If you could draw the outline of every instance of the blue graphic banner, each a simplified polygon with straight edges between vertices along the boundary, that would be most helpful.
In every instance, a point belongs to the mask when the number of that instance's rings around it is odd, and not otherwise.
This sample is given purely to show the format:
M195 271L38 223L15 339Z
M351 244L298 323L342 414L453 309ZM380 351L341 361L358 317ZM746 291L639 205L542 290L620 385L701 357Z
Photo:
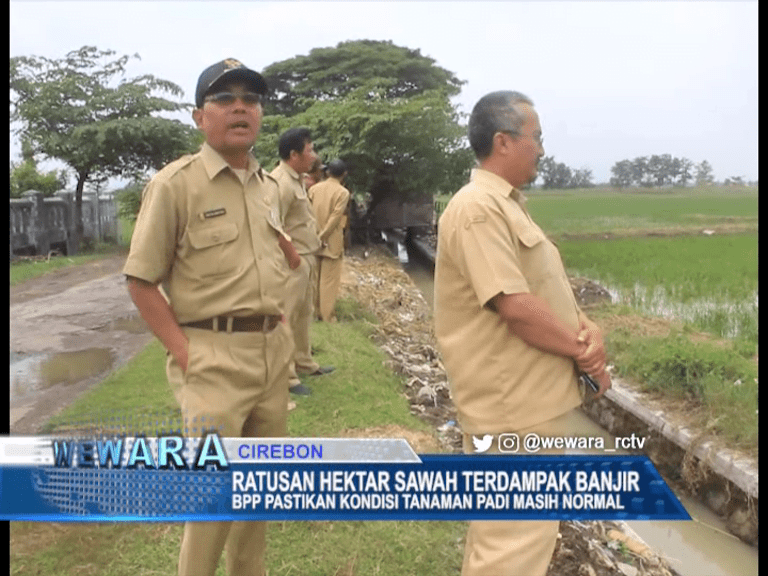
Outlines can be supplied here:
M63 441L36 438L24 449L7 450L13 439L5 439L5 456L0 462L0 520L73 521L348 520L690 520L689 516L646 456L415 455L404 440L276 439L220 439L212 434L203 440L168 438L89 441Z

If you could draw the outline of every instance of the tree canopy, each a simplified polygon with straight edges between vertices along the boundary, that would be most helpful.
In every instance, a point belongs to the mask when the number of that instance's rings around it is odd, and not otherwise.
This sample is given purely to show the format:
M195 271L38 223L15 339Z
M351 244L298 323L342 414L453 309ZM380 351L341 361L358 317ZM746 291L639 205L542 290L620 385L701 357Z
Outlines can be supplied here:
M156 93L180 97L183 91L177 85L148 74L130 79L122 79L129 56L114 57L116 52L85 46L59 59L31 56L10 58L11 120L21 126L16 132L31 145L33 153L61 161L72 169L76 178L76 217L78 241L82 233L81 209L83 188L87 182L114 176L135 176L149 169L157 169L180 155L193 149L196 143L195 130L179 121L155 115L187 109L189 105L164 98Z
M375 85L379 90L375 93L386 99L408 98L429 90L441 90L449 97L459 94L463 82L452 73L436 65L434 59L421 55L420 51L394 45L391 41L358 40L339 43L336 47L314 48L305 56L299 56L269 65L262 71L270 89L270 96L265 111L266 115L277 114L291 116L307 109L315 102L339 99L366 86L372 90Z
M312 131L315 148L325 161L341 157L349 166L349 186L351 190L370 194L369 211L384 198L393 196L405 201L429 198L433 192L453 192L464 183L474 158L466 142L466 130L449 98L459 92L462 82L416 50L396 46L390 42L363 40L341 43L335 48L316 48L306 56L300 56L268 66L264 71L271 92L260 137L256 145L257 156L268 166L277 161L277 139L281 133L291 127L306 126Z
M28 142L24 141L22 145L22 162L18 163L10 162L10 198L19 198L25 191L34 190L42 193L46 196L51 196L66 185L66 172L54 170L42 174L38 169L31 146Z

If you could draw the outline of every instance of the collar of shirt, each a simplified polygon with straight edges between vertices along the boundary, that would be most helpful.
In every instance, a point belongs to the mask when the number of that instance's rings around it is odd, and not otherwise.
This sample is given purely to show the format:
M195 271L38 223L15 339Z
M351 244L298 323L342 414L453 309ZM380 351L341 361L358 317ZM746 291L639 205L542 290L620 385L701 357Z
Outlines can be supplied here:
M200 156L202 160L206 173L211 180L223 170L231 167L221 155L206 142L203 145L200 151ZM248 178L253 174L257 175L261 181L263 181L262 170L257 160L249 153L248 158L249 161L247 170Z
M295 180L301 183L302 179L301 177L289 164L282 160L279 161L279 166Z
M527 199L524 194L498 175L483 168L474 168L471 172L470 179L471 181L485 184L490 187L493 191L506 197L510 197L521 206L527 215L526 205Z

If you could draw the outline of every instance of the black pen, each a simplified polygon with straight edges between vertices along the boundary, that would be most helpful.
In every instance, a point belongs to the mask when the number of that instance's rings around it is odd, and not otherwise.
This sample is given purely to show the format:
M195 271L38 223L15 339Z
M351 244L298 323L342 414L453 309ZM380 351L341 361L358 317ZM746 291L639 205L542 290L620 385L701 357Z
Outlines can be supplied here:
M593 378L589 374L585 373L581 373L579 377L596 393L599 392L599 386Z

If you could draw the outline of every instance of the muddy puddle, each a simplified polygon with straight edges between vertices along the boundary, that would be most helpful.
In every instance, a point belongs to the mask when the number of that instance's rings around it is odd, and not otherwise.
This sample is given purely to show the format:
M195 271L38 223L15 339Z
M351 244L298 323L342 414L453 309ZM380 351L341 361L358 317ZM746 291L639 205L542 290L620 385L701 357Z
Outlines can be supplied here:
M675 493L693 520L672 522L666 521L638 521L628 522L632 529L653 549L668 560L669 564L682 576L756 576L758 572L758 551L729 533L723 521L705 506L682 493ZM429 303L432 307L434 285L431 267L417 255L411 254L407 261L399 258L403 267ZM604 437L606 446L614 445L613 436L594 422L585 414L579 411L576 418L575 427L579 436Z
M110 348L91 348L83 350L60 352L50 354L18 355L10 354L10 380L11 402L34 394L38 391L52 386L73 384L85 379L102 374L113 367L114 355Z

